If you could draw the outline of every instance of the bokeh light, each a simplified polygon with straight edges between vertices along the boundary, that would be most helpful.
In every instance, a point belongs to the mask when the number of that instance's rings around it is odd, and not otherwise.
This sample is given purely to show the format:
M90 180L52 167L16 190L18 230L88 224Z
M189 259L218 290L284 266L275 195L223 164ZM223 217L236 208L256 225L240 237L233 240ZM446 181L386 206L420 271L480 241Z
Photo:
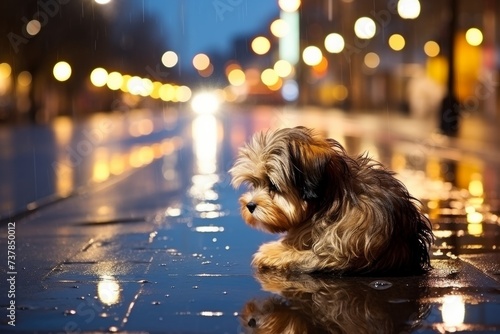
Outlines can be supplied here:
M215 113L218 109L220 104L217 94L210 92L200 92L194 96L191 102L191 106L194 112L198 114L211 114Z
M68 80L71 76L72 72L71 66L67 62L63 61L59 61L61 62L56 63L53 68L53 74L56 80L63 82Z
M397 11L401 18L406 19L414 19L418 17L420 13L421 7L420 2L417 0L399 0L397 6Z
M97 87L102 87L107 84L108 76L108 72L103 68L96 68L91 72L90 77L90 79L92 84Z
M270 27L271 33L275 36L279 38L286 36L289 32L289 28L290 29L288 24L285 20L281 19L276 19L278 20L273 21Z
M282 96L285 101L292 102L297 100L299 96L299 88L298 83L294 80L286 80L284 84L283 85L281 93L282 93Z
M277 74L281 77L284 78L288 77L292 73L293 69L293 67L288 61L284 60L278 60L274 65L273 69L274 69Z
M257 54L259 55L263 55L267 53L270 49L271 45L269 40L265 37L262 36L258 36L252 41L251 46L252 50Z
M342 52L345 46L345 42L343 37L340 34L336 33L332 33L328 35L327 35L324 42L325 48L328 52L333 53L338 53Z
M357 19L354 26L354 30L357 37L361 39L370 39L374 37L376 33L376 26L375 21L368 17L362 17L358 19Z
M276 85L279 81L280 79L278 75L274 70L274 69L269 68L267 69L266 69L262 72L261 77L262 82L267 86L271 86Z
M173 67L178 63L178 56L175 52L171 51L166 51L162 56L161 60L163 65L168 68L172 68Z
M11 66L7 63L1 63L0 66L0 79L5 79L9 77L10 77L12 70Z
M95 0L96 3L102 5L103 5L107 4L111 2L111 0Z
M109 73L106 84L107 84L108 88L112 90L117 90L121 88L123 83L123 76L118 72L112 72L110 73Z
M202 71L208 68L210 64L210 60L208 56L206 54L200 53L196 55L195 55L192 62L194 67L199 71Z
M302 56L304 63L305 63L310 66L314 66L319 64L322 60L323 56L321 51L318 47L314 46L309 46L304 49Z
M278 2L279 6L283 11L288 12L293 12L297 11L300 6L301 2L300 0L279 0Z
M380 63L380 58L377 54L373 52L370 52L366 54L364 58L364 62L365 66L371 69L374 69L378 67Z
M482 43L483 39L483 35L481 31L477 28L471 28L469 29L468 29L465 35L465 36L467 43L471 45L472 46L478 46Z
M231 85L236 86L240 86L244 84L246 79L245 73L239 68L234 68L236 69L231 70L228 75L228 80Z
M26 30L29 35L34 36L36 35L40 32L41 28L41 24L39 20L34 19L30 21L29 21L26 26Z
M30 72L26 71L23 71L18 75L17 80L19 85L21 86L25 86L25 87L30 85L32 81L32 76Z
M424 44L424 51L427 56L432 57L436 57L440 52L440 47L438 43L434 41L429 41Z
M403 49L405 45L405 40L403 36L399 34L394 34L390 36L388 41L390 48L396 51L399 51Z

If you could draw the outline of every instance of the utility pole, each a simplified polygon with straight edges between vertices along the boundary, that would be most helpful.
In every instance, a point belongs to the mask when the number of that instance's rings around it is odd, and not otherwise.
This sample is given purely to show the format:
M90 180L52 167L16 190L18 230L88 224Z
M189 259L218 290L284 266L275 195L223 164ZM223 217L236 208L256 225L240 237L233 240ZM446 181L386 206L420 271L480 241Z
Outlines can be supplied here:
M442 102L440 113L440 129L445 135L456 136L459 130L460 112L460 108L458 100L455 93L455 39L457 28L458 6L458 0L449 0L450 6L450 13L448 39L448 70L447 93Z

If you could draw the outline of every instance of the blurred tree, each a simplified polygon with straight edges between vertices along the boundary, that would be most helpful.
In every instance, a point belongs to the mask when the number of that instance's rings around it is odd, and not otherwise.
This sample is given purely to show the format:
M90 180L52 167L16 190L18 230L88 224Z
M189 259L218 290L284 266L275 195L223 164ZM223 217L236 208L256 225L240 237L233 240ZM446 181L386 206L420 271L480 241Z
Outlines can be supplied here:
M61 93L66 94L68 102L65 107L67 113L71 112L72 98L89 84L89 75L93 68L98 67L150 77L154 80L166 80L168 74L159 68L161 56L166 48L166 39L157 27L157 18L149 16L141 10L140 3L135 1L117 1L104 5L99 5L93 1L81 0L2 0L0 4L0 29L5 37L0 40L0 62L7 62L13 67L13 76L23 71L29 71L33 77L30 94L31 104L30 116L34 119L38 110L42 108L40 95L47 86L55 87ZM57 82L52 75L53 65L62 59L72 66L72 77L64 83Z

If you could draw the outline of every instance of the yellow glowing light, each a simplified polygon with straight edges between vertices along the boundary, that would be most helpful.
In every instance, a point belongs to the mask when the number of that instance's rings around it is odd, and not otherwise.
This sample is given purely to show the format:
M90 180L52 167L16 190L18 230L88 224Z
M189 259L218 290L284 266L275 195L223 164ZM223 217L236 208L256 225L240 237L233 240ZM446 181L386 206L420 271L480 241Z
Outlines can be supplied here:
M273 69L275 70L275 71L280 77L285 78L289 76L292 72L293 71L293 67L290 62L289 62L285 60L278 60L274 65Z
M461 296L455 295L448 295L444 296L441 310L442 316L443 321L446 327L456 327L462 325L464 321L465 315L465 304Z
M393 50L398 51L402 50L404 48L405 44L405 40L403 36L399 34L394 34L390 36L388 41L389 45Z
M332 92L334 98L339 101L341 101L345 100L348 96L348 89L343 85L335 85Z
M159 99L160 98L160 94L159 91L163 83L156 81L154 82L153 83L153 90L150 95L151 97L155 99Z
M72 70L70 65L67 62L63 61L59 61L61 62L56 63L53 68L53 74L56 80L63 82L67 80L71 77Z
M468 187L470 194L475 197L482 197L484 193L482 178L481 174L476 173L472 175L471 180Z
M163 54L161 59L162 63L165 67L171 68L175 66L178 62L178 56L175 52L171 51L168 51Z
M319 64L322 61L323 57L321 50L318 47L314 46L309 46L304 49L302 56L304 63L305 63L310 66L314 66Z
M195 55L192 62L194 67L199 71L202 71L208 68L210 64L210 60L208 56L206 54L200 53L196 55Z
M108 72L103 68L96 68L91 72L90 77L91 82L94 86L98 87L102 87L107 84L108 76Z
M34 36L37 34L38 34L41 29L41 22L35 19L30 21L29 21L26 26L26 30L29 35Z
M32 77L31 73L27 71L20 72L17 78L18 84L21 86L25 86L25 87L30 85L32 81Z
M181 86L176 89L176 96L177 101L182 102L186 102L190 100L192 95L192 92L190 88L186 86Z
M420 13L421 8L420 3L418 0L399 0L397 6L397 10L399 15L404 19L414 19L418 17Z
M231 70L228 75L228 80L231 85L236 86L240 86L244 84L246 79L245 74L241 69L237 68L232 70Z
M380 58L376 53L372 52L368 53L367 53L364 58L364 62L365 66L369 68L374 69L378 67L380 63Z
M126 74L122 76L122 84L120 88L123 92L129 92L128 88L128 84L131 78L131 76Z
M483 234L483 225L480 223L471 223L467 225L467 231L470 235L479 236Z
M12 70L11 66L7 63L1 63L0 66L0 79L5 79L9 77L10 77Z
M278 91L283 85L283 81L279 76L278 79L276 83L272 85L268 86L269 89L273 91Z
M375 21L368 17L362 17L355 21L354 29L356 36L361 39L370 39L374 37L376 33L376 26Z
M465 36L467 43L471 45L472 46L478 46L482 43L483 39L483 35L481 31L477 28L472 28L468 29Z
M483 220L483 216L481 213L474 211L475 212L468 213L467 216L467 222L471 224L480 224Z
M111 0L95 0L96 3L102 5L104 5L110 3Z
M257 54L259 55L263 55L267 53L270 49L271 45L269 40L265 37L262 36L258 36L252 41L251 46L252 50Z
M275 36L279 38L286 36L289 32L289 28L290 29L288 24L285 20L281 19L276 19L278 20L273 21L270 27L271 33Z
M109 306L118 303L120 299L120 287L117 281L113 277L105 276L102 280L98 282L97 290L97 294L100 301L104 304Z
M424 47L424 51L427 56L432 57L436 57L440 52L440 47L438 43L434 41L429 41L425 43Z
M301 2L300 0L279 0L278 2L279 6L283 11L288 12L293 12L297 11L300 6Z
M164 101L171 101L174 99L176 92L175 88L170 84L164 84L159 88L159 92L160 98Z
M266 69L262 72L261 77L262 82L267 86L272 86L278 83L279 79L280 79L277 73L272 69L268 68L269 69Z
M340 34L336 33L332 33L328 35L327 35L324 42L325 47L328 52L333 53L338 53L342 52L345 46L345 42L343 37Z
M107 81L106 83L109 89L113 90L117 90L121 88L123 84L123 76L118 72L112 72L108 74Z
M229 76L229 74L232 70L236 69L240 69L241 71L241 66L236 63L232 62L231 62L226 66L225 71L226 76Z

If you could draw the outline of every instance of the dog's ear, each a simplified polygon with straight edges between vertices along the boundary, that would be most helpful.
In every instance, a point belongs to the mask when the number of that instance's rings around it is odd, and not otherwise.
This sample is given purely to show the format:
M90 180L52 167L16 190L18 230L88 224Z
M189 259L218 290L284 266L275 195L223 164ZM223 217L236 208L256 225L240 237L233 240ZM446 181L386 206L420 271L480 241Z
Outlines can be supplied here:
M330 163L332 151L326 145L318 145L311 141L306 142L299 140L291 140L289 143L289 150L291 162L291 174L296 187L301 193L303 200L314 200L322 197L327 186L324 177Z
M322 139L317 137L310 132L306 132L306 136L296 137L292 137L289 143L289 150L291 162L291 171L296 188L300 191L304 200L313 201L318 199L321 201L336 198L342 198L349 179L349 169L346 161L343 157L348 157L339 143L331 139ZM306 131L301 127L300 131Z

